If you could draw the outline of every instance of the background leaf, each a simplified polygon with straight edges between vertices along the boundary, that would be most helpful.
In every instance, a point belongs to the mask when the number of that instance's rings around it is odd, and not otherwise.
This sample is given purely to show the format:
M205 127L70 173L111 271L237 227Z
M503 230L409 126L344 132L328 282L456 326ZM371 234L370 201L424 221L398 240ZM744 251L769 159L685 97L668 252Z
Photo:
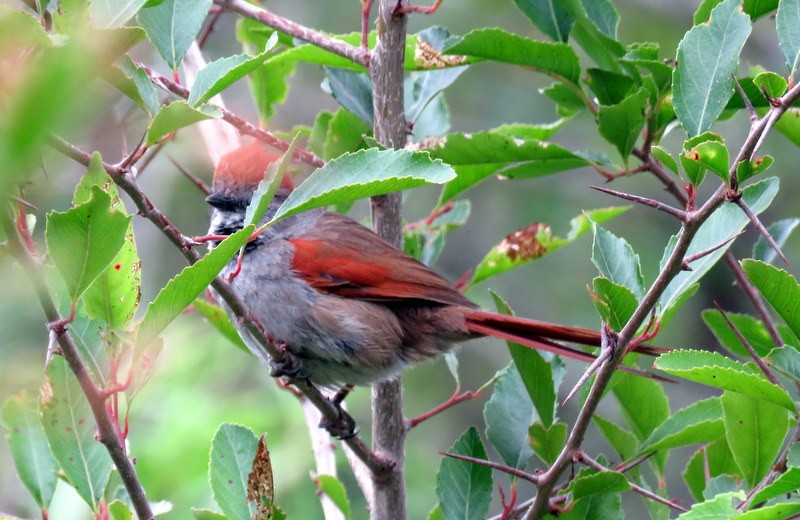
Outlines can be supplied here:
M800 301L800 286L795 278L785 271L756 260L744 259L741 264L750 281L756 286L765 298L791 329L796 336L800 338L800 310L797 306L797 302Z
M439 500L442 520L483 520L486 516L492 496L492 476L491 469L485 466L444 456L442 460L437 478L436 493ZM476 428L471 426L455 443L447 452L486 460L487 455Z
M534 421L536 417L533 405L528 397L525 386L515 365L511 363L501 374L495 384L492 396L484 408L484 418L487 425L486 436L498 452L506 465L519 469L523 469L533 454L528 442L528 428Z
M778 4L778 8L776 18L776 26L780 48L783 53L788 72L788 76L792 78L800 65L800 0L781 0Z
M172 70L177 70L181 63L184 55L199 32L202 24L207 15L213 0L163 0L160 4L142 9L138 15L138 20L142 27L147 31L148 37L159 53L166 61Z
M258 440L252 430L239 425L225 423L220 426L213 438L209 463L209 480L215 501L228 519L233 520L249 520L255 512L255 504L248 504L247 495L248 477L251 471L256 451Z

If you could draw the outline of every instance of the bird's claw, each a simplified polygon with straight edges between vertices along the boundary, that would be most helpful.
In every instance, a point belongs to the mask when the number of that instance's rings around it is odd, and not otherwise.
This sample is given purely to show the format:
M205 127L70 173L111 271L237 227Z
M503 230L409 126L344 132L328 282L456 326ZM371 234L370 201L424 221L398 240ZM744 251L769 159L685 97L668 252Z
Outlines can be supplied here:
M302 365L302 361L287 349L285 348L281 348L283 355L280 360L270 359L270 376L277 378L282 377L296 378L301 377Z
M338 415L336 419L331 421L323 417L319 423L319 427L325 429L332 437L343 441L354 437L357 433L355 420L337 403L333 403Z

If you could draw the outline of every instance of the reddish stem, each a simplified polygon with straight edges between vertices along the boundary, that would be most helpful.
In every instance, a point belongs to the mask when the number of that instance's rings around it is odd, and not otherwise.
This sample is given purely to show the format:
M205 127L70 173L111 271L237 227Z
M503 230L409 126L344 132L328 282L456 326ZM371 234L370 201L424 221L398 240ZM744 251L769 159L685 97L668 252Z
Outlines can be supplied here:
M468 391L458 394L458 388L448 400L433 408L427 412L420 415L407 421L407 428L410 429L415 427L421 423L458 404L463 401L475 399L481 395L481 391Z

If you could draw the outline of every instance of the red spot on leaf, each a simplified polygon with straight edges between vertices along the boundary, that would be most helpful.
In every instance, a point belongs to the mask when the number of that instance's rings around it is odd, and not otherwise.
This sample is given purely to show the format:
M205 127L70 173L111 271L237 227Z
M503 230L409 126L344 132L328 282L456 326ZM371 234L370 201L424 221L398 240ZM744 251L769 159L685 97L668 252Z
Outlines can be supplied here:
M117 263L116 265L115 263L114 269L118 271L122 268L121 264Z

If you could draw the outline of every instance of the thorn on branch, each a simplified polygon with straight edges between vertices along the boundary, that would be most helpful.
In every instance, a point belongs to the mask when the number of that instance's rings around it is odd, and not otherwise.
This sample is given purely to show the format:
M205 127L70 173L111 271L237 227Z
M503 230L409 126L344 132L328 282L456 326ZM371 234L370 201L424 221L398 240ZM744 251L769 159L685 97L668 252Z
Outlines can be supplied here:
M677 209L661 202L648 198L617 191L602 187L596 186L590 186L592 189L627 200L645 205L654 208L678 219L682 222L686 220L686 212Z
M693 271L689 264L708 255L721 248L733 241L745 232L740 232L724 241L707 249L689 256L685 257L682 264L682 270L687 271Z
M190 172L190 171L171 156L167 157L173 165L193 184L205 195L207 196L212 192L209 186L205 184L202 180Z
M736 205L740 207L750 220L759 233L766 239L769 244L788 267L791 265L779 246L765 227L758 218L741 198L739 198L733 201Z
M740 95L742 99L750 119L751 123L760 120L753 106L751 101L745 92L738 79L735 75L732 74L732 78L737 91ZM769 96L767 96L766 92L762 90L766 98L769 100Z
M777 386L781 386L777 378L766 363L756 351L732 321L722 307L714 300L714 305L721 314L726 323L746 349L759 368L764 374L770 382Z
M538 476L532 475L518 469L498 463L483 459L447 452L439 452L439 454L445 456L468 462L488 467L508 474L515 477L525 480L534 484L538 484L539 479Z

